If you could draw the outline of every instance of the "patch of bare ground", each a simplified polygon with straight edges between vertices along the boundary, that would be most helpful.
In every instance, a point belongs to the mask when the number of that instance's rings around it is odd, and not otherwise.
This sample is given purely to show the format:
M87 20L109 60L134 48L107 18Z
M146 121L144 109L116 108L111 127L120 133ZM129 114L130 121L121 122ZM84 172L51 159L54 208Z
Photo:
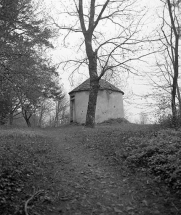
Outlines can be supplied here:
M113 124L102 124L93 129L86 128L83 126L70 125L54 129L46 129L38 131L32 131L44 138L40 142L36 135L36 139L32 139L30 146L33 147L31 156L27 158L27 163L34 164L35 170L30 172L26 178L23 192L19 192L19 197L23 199L22 206L17 213L0 213L4 215L8 214L43 215L112 215L116 214L125 215L177 215L181 214L181 201L164 186L153 181L152 177L145 172L139 171L132 171L125 166L115 155L115 144L121 144L121 141L136 134L143 135L147 135L151 132L156 132L149 126L142 126L126 124L127 125Z

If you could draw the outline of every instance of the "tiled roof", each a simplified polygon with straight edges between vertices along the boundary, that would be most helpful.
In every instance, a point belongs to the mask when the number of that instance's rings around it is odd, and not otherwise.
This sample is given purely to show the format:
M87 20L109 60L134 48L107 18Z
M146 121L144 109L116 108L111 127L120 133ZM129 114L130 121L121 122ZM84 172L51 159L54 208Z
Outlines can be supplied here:
M103 79L99 79L101 80L99 82L100 86L99 90L110 90L122 93L123 94L125 93L118 88L113 85L107 81ZM90 79L88 79L85 81L77 87L68 93L70 94L74 92L85 91L89 91L90 89Z

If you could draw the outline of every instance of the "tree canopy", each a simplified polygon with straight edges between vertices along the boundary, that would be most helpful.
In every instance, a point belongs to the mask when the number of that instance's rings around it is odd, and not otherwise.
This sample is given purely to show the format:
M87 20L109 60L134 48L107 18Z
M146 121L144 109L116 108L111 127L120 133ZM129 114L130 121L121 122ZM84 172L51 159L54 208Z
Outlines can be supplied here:
M35 7L35 6L31 0L0 0L0 24L1 28L0 33L0 71L1 89L0 98L1 102L9 106L9 112L5 114L1 110L1 115L5 116L5 115L9 114L11 123L13 115L18 109L21 109L27 123L29 125L27 119L27 111L29 112L29 116L31 116L33 112L37 107L42 96L49 97L53 91L57 91L57 87L53 77L57 76L56 68L44 54L47 49L54 47L50 41L53 35L53 29L47 28L44 20L40 18ZM61 89L58 89L60 95L62 93Z

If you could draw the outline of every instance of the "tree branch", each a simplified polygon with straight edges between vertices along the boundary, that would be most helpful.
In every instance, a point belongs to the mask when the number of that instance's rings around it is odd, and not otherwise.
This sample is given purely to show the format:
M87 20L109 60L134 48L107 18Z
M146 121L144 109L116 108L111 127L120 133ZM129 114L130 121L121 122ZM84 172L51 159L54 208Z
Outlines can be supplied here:
M83 0L79 0L79 7L78 11L80 23L83 34L85 35L87 30L86 30L84 18L83 7Z

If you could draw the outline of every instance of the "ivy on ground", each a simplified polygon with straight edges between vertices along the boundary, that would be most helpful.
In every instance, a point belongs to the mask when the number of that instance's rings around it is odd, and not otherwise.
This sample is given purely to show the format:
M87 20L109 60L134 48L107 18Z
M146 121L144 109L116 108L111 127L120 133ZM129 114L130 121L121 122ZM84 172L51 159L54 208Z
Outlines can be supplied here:
M16 134L0 136L0 214L5 215L11 215L9 214L18 215L25 215L24 207L25 203L30 197L35 188L40 189L39 187L35 187L35 181L40 180L41 184L44 184L43 181L48 180L48 176L46 172L49 167L46 162L49 161L47 153L50 151L50 147L47 143L47 138L39 136L23 135Z
M177 193L181 193L181 132L169 129L165 130L161 130L153 135L148 137L140 138L130 138L125 142L125 146L122 149L122 154L119 154L120 158L124 158L126 164L131 168L142 168L147 170L155 176L155 180L159 181L163 181L165 183L173 190Z

